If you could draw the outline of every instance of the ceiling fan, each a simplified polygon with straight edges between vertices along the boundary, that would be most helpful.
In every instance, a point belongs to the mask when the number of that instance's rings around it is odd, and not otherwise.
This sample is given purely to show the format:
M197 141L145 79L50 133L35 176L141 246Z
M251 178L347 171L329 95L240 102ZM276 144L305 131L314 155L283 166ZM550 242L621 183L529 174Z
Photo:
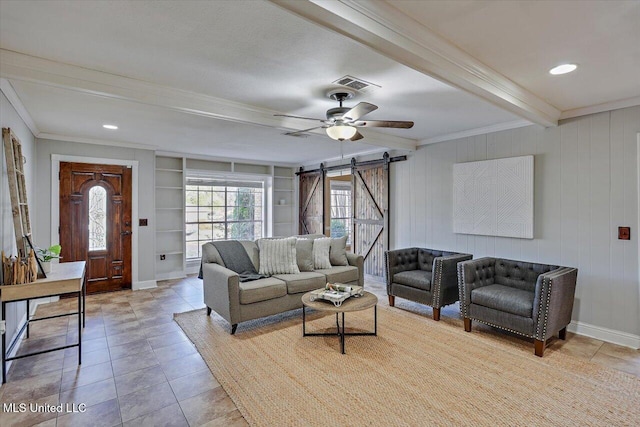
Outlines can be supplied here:
M363 135L356 129L362 127L412 128L415 122L410 121L392 121L370 120L360 120L362 117L378 108L377 106L366 102L360 102L354 108L343 107L343 101L352 98L355 93L342 89L327 93L329 97L339 102L340 106L326 111L326 119L320 119L282 114L274 114L276 116L318 121L324 124L308 129L284 133L285 135L298 136L310 131L323 128L329 137L335 140L342 141L346 140L355 141L362 139Z

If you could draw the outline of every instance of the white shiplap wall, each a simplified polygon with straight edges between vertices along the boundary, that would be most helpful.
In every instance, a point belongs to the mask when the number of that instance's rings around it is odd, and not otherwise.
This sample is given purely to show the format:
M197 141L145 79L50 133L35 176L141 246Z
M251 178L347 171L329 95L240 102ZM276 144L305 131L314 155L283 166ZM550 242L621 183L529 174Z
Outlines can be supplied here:
M27 160L24 166L27 194L27 198L30 204L31 213L35 210L34 189L35 153L35 139L33 135L3 92L0 92L0 127L10 127L21 142L23 155ZM0 143L0 168L2 172L2 177L0 187L0 242L1 248L7 255L11 254L16 255L16 246L6 164L3 148ZM7 304L6 323L7 344L10 343L26 319L26 304L22 302ZM38 234L33 230L33 237L37 238ZM0 380L2 373L0 371Z
M410 155L409 161L392 164L391 193L392 197L391 248L419 246L472 253L476 257L491 256L579 267L579 272L572 328L586 334L635 347L640 346L640 297L638 249L638 161L637 134L640 130L640 106L567 120L554 129L532 126L424 146ZM454 234L452 230L452 167L453 163L526 155L535 154L534 211L534 240ZM631 241L617 240L617 226L632 227Z

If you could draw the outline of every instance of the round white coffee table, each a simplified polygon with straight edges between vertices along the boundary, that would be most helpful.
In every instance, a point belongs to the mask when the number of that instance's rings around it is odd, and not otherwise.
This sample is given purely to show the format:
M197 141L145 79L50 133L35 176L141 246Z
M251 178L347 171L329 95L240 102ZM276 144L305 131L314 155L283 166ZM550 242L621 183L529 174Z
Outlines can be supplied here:
M303 310L303 337L310 336L336 336L340 337L341 353L345 355L345 336L377 336L377 306L378 298L370 292L364 291L363 295L359 297L351 297L346 300L337 308L332 302L324 300L319 300L311 301L311 292L306 293L302 296ZM337 333L306 333L306 307L323 312L331 312L336 314L336 321ZM359 311L367 309L373 307L374 309L374 332L345 332L345 313ZM341 325L339 319L339 315L341 315Z

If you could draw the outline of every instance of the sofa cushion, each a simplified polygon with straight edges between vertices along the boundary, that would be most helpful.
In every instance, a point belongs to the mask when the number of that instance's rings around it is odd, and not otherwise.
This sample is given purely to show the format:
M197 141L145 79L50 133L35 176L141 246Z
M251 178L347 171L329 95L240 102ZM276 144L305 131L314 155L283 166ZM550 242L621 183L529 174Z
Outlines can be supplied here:
M471 293L471 300L472 304L476 304L497 310L506 312L524 317L532 318L533 313L534 292L497 284L493 285L485 286L475 289Z
M348 260L346 254L346 247L347 235L339 238L332 238L331 240L329 257L331 266L345 266L349 265Z
M430 291L431 285L432 274L430 271L418 270L410 270L397 273L393 275L393 282L396 283L427 291Z
M329 283L342 283L357 282L359 278L358 268L354 266L335 266L335 267L324 269L316 269L315 271L322 274L326 276L326 281Z
M327 237L322 238L318 238L314 240L313 249L313 253L314 269L332 268L331 267L330 259L329 255L330 251L331 239Z
M260 268L259 273L267 275L280 274L296 274L300 272L298 268L296 256L296 245L297 239L295 237L280 239L262 239L257 242L260 249Z
M322 234L303 234L301 235L297 235L293 237L295 237L305 239L309 239L314 240L318 238L326 238L326 236Z
M239 283L240 293L239 297L241 304L249 304L257 302L264 301L285 296L287 292L286 282L273 277L269 277L253 281Z
M313 271L314 267L313 260L313 239L306 239L298 238L296 244L296 255L298 267L301 272L309 271Z
M302 293L325 287L326 279L325 275L315 272L301 272L297 274L287 274L275 275L274 277L285 282L286 284L288 294Z

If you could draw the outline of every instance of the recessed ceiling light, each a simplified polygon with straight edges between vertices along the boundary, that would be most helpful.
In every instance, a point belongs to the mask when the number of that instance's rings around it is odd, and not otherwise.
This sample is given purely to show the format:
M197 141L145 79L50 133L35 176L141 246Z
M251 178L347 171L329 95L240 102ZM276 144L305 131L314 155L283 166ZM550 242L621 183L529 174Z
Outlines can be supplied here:
M569 73L573 71L577 68L577 64L562 64L560 65L555 67L550 70L549 73L553 75L559 75Z
M118 128L118 126L109 124L105 124L104 123L103 128L111 130L117 130Z

